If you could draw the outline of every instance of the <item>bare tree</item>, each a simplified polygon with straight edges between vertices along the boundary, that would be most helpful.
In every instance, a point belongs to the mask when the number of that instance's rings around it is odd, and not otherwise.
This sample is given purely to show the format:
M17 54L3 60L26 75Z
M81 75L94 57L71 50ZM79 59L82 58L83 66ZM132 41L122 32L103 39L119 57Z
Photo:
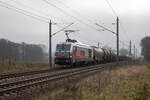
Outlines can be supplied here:
M142 52L141 52L145 59L146 60L150 62L150 37L146 37L142 39L141 42Z

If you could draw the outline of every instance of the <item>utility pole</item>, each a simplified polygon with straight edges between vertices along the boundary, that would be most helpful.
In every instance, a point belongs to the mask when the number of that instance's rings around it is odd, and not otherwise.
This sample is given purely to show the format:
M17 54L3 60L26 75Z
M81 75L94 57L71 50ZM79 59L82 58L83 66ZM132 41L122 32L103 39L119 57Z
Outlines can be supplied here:
M135 52L136 54L135 44L134 46L134 61L135 59Z
M119 64L119 18L117 16L117 34L116 32L117 38L117 64Z
M50 19L49 28L49 65L50 69L52 66L52 30L51 32L52 23Z
M136 47L136 49L135 52L136 50L135 55L136 60L137 58L137 51L138 51Z
M98 49L100 47L100 43L98 41Z
M138 59L137 58L137 54L138 50L135 46L134 44L134 60Z
M136 57L138 58L139 53L137 52L139 51L137 47Z
M96 25L112 33L116 35L117 39L116 44L117 42L116 46L117 52L117 57L116 61L118 65L119 63L119 18L117 16L117 21L116 19L117 23L116 26L117 24L116 31L118 32L115 32L103 26L98 24L97 22Z
M132 50L131 52L132 48L132 44L130 39L129 48L129 55L132 56Z

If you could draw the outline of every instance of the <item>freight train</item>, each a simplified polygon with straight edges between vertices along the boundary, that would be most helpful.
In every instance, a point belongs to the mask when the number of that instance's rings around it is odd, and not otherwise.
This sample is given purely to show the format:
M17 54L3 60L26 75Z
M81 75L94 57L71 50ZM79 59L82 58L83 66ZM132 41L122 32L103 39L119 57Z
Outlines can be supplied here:
M83 44L76 40L67 39L66 42L63 42L56 45L55 58L55 64L62 65L69 65L73 66L78 65L83 65L98 64L111 62L115 62L116 60L116 55L112 50L108 50L103 48L99 48L95 46L91 46Z

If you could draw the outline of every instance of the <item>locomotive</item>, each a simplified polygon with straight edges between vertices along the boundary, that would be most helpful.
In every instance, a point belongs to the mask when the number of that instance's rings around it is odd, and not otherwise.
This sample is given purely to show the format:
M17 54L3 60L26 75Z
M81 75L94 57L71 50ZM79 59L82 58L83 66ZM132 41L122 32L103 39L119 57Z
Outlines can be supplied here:
M99 48L95 46L91 46L84 44L80 43L79 41L70 39L69 38L65 41L67 42L63 42L56 45L55 58L55 64L62 65L84 65L95 64L99 64L103 63L112 62L116 61L116 55L112 50L108 50L103 48Z

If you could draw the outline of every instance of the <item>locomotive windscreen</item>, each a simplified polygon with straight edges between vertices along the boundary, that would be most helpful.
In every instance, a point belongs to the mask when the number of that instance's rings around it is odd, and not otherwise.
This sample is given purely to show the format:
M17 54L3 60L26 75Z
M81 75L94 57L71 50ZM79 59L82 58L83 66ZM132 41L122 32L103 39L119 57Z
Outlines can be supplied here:
M71 45L72 44L57 44L56 49L56 51L70 51Z

